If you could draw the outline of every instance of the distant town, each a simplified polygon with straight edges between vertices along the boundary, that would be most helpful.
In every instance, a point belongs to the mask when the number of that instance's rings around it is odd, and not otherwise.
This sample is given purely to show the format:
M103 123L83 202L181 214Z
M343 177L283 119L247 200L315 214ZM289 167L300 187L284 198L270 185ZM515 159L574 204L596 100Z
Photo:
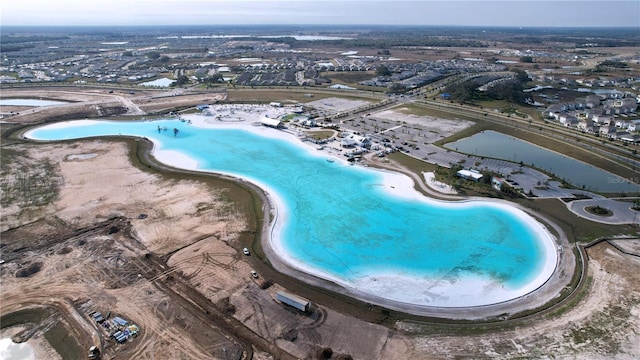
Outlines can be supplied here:
M639 59L635 52L611 53L611 45L620 50L638 45L638 38L626 30L604 32L601 38L564 37L561 30L546 32L539 30L509 38L509 30L489 29L472 35L473 29L454 30L445 37L442 29L417 28L406 39L348 27L301 31L294 28L276 28L273 34L264 34L259 27L241 27L223 30L202 28L187 29L150 29L132 27L112 30L104 28L61 28L51 32L37 28L8 28L3 31L0 84L84 85L95 84L151 88L196 86L217 87L323 87L339 89L354 88L392 93L416 92L440 79L458 77L454 84L472 84L474 91L493 98L507 98L518 76L513 70L526 71L525 81L528 87L514 99L536 108L539 115L573 129L627 142L639 143L637 108L640 80L637 70ZM464 102L474 102L473 96L466 93L441 91L439 97ZM423 37L432 33L439 35L436 39Z
M0 218L0 358L5 348L32 349L33 359L423 359L546 358L628 359L640 357L637 345L640 326L640 229L640 33L637 28L507 28L503 27L228 25L224 26L134 26L92 27L2 26L0 38ZM294 146L272 156L270 145L252 145L259 135ZM233 165L257 168L270 162L264 178L234 174ZM284 237L293 236L304 256L288 251ZM369 171L381 175L368 182L348 182ZM204 160L179 152L190 146L198 147ZM328 259L340 267L333 273L317 265ZM269 184L271 177L287 184L289 193ZM32 135L50 130L55 141ZM414 272L413 264L439 265ZM397 254L398 264L382 264Z

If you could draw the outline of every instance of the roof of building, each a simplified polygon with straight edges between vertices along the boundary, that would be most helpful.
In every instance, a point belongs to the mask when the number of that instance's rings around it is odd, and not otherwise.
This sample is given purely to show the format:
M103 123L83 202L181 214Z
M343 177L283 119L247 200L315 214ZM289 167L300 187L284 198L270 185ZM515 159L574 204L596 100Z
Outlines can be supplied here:
M277 300L281 300L284 298L294 301L302 305L308 305L310 302L306 299L293 294L288 293L283 291L278 291L276 295Z
M119 317L114 317L113 322L119 325L125 326L129 323L127 321Z
M481 173L469 170L463 169L464 170L459 170L457 173L458 175L466 178L470 178L476 180L478 180L482 178L483 176Z
M261 123L264 125L275 127L281 126L282 124L283 123L279 120L265 117L263 119L262 117Z
M346 139L342 139L341 144L343 146L352 146L356 144L356 140L355 140L351 138L344 138Z

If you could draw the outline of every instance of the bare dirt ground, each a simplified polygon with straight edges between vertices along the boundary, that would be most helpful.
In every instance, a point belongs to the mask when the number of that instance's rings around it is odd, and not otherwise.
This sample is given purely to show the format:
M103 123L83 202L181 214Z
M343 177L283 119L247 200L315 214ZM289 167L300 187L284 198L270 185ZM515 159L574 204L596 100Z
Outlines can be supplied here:
M293 292L305 286L278 275L252 256L242 255L242 237L255 229L234 204L227 202L224 189L199 178L165 176L133 166L126 143L91 140L57 144L3 143L1 215L0 316L4 317L16 311L45 306L55 312L52 323L63 323L83 353L91 345L100 345L105 359L278 359L316 359L319 348L332 348L334 360L347 353L354 359L415 359L490 358L631 359L640 357L640 265L638 240L615 240L614 246L605 241L587 249L589 282L571 303L524 320L470 326L441 324L400 316L353 303L341 297L321 292L310 315L300 314L275 301L275 292L283 288ZM91 310L124 317L143 328L139 336L120 346L89 317ZM40 342L49 329L29 321L20 328L3 328L3 334L21 333L39 351L52 351ZM253 268L260 272L256 280L248 274Z
M206 92L208 93L196 94L190 94L186 93L178 96L171 93L138 96L131 99L138 105L141 110L150 114L165 113L175 109L179 109L191 107L198 104L212 104L220 101L226 99L226 93L220 93Z
M205 358L212 355L213 351L225 348L230 352L236 344L198 321L161 290L154 287L152 279L139 276L148 265L140 265L140 259L149 252L163 254L188 244L206 235L230 249L224 242L233 242L244 220L231 210L224 208L225 202L215 200L221 195L193 181L166 181L130 166L125 144L110 144L97 141L79 143L75 145L48 145L28 150L27 157L37 165L45 156L64 183L55 201L33 216L12 216L11 208L3 209L3 226L7 230L3 234L2 300L3 312L28 302L37 304L39 299L49 299L45 303L72 302L74 310L86 321L90 310L112 311L142 326L143 335L128 347L137 354L136 358L182 358ZM214 275L219 288L231 288L237 280L233 273L225 272ZM15 278L14 274L37 262L41 270L26 278ZM113 347L113 355L119 357L130 353L126 347ZM206 347L193 343L199 334ZM94 231L85 232L96 224L104 224ZM102 343L107 343L106 333L101 333ZM10 174L6 174L8 183L14 183ZM95 156L77 160L75 156ZM12 196L20 196L9 187ZM132 236L126 235L128 227ZM190 335L194 327L198 330Z
M429 116L420 116L413 114L407 113L407 108L401 108L390 110L386 110L381 112L375 113L374 117L379 119L386 120L393 122L398 122L402 124L419 125L421 126L423 130L436 133L445 137L450 136L457 132L465 129L473 125L473 122L464 120L451 120L436 118Z
M39 122L44 119L55 120L64 120L116 116L143 116L149 114L164 114L193 107L199 104L215 103L226 98L226 92L177 90L155 91L148 90L138 91L83 88L77 90L72 87L48 87L43 89L33 88L8 88L2 90L2 98L48 99L53 100L68 101L68 104L42 107L10 106L3 106L0 111L5 120L14 123L29 124Z
M459 336L440 335L416 338L414 350L437 358L443 353L456 357L472 353L481 358L582 359L635 359L640 354L636 344L640 339L640 321L638 315L640 308L640 277L637 270L640 263L637 256L630 256L622 254L605 241L587 250L590 259L589 266L590 282L584 297L570 307L547 316L533 319L512 329L497 332L489 331L475 335ZM400 322L399 328L411 331L418 330L414 325Z

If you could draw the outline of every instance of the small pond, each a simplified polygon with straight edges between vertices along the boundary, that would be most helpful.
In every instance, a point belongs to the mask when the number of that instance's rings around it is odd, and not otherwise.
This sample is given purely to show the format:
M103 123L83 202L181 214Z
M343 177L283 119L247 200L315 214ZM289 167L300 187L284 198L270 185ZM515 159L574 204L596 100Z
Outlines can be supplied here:
M587 190L602 192L640 192L640 185L625 180L609 172L553 151L545 149L517 138L493 131L483 131L470 137L446 144L445 148L469 154L496 158L516 162L522 161L525 165L534 166L547 171L577 187L583 187Z

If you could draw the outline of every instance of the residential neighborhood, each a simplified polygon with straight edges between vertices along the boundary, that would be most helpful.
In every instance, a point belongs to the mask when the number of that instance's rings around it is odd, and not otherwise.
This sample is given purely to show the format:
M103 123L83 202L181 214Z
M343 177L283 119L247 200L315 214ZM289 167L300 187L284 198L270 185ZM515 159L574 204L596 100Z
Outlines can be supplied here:
M585 27L571 28L567 15L551 26L499 26L499 21L526 18L548 20L557 2L542 2L487 26L341 25L313 24L321 12L351 6L350 21L366 8L389 20L397 9L456 4L451 14L482 19L485 8L533 5L529 2L485 2L474 12L466 10L479 2L255 2L234 2L179 2L207 23L223 6L231 6L225 16L242 20L260 6L279 6L259 16L297 15L287 20L310 25L216 25L2 26L0 41L1 213L0 359L9 351L32 351L25 359L336 359L639 359L640 257L640 35L636 26L596 28L594 21L625 6L571 2L572 16L589 6L597 6ZM139 13L152 24L155 14L149 2L129 1L118 13Z

